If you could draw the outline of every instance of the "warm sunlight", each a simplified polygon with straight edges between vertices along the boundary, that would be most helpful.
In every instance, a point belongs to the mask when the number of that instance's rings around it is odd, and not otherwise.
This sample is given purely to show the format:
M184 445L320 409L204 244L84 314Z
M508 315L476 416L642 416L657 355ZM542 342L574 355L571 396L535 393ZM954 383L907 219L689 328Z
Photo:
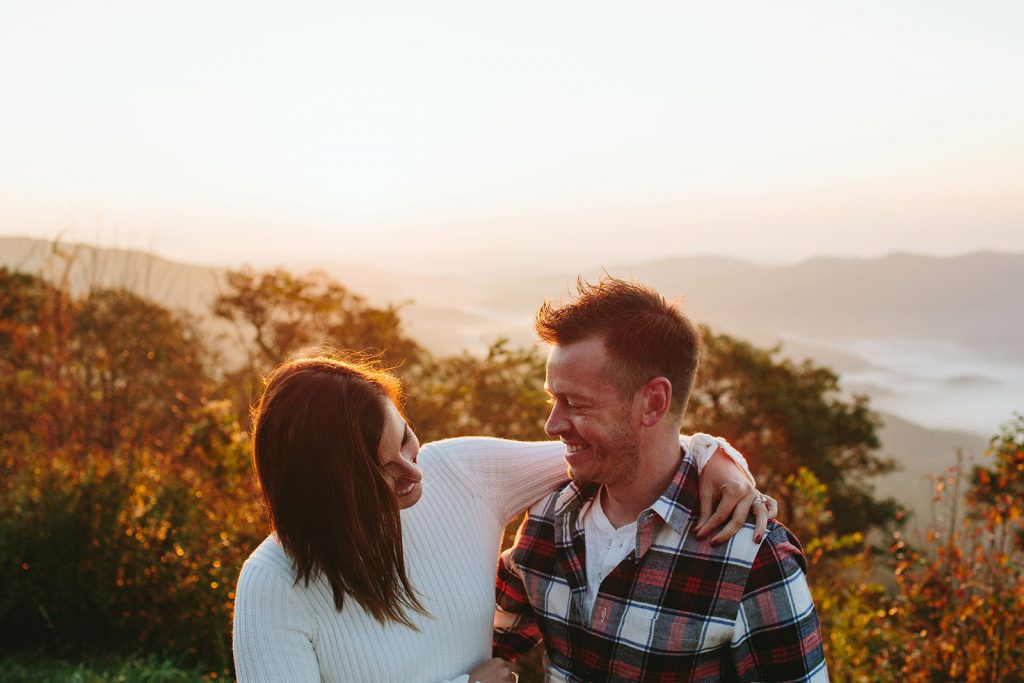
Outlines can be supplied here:
M1024 78L1024 3L888 1L438 2L3 0L0 4L0 578L0 681L503 683L554 681L1024 681Z
M171 6L119 1L100 5L20 3L0 10L0 73L9 105L0 114L0 234L74 239L137 248L200 263L342 261L406 266L423 272L476 267L500 250L504 268L582 267L680 254L717 253L766 262L788 262L818 254L877 255L900 249L945 255L978 249L1024 249L1020 71L1024 14L1019 4L764 4L650 3L629 7L592 3L446 4L386 3L370 12L335 3L179 3Z

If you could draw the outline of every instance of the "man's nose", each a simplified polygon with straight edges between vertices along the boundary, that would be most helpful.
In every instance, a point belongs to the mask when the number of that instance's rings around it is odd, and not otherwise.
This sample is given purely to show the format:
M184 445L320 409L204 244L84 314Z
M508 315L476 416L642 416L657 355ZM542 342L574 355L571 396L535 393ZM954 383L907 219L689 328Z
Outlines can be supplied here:
M564 415L564 412L557 401L552 406L551 411L545 425L545 431L549 436L556 437L566 432L568 428L568 422Z

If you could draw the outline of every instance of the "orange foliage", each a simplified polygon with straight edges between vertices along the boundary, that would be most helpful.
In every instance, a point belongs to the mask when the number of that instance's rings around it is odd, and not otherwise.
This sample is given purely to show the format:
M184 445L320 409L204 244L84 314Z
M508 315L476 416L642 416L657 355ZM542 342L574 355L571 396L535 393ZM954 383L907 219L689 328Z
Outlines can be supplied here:
M535 355L496 343L487 358L434 359L402 335L396 309L372 309L321 278L293 279L283 273L237 276L238 300L219 301L221 315L259 322L272 303L272 326L251 325L262 345L236 374L244 379L233 391L231 373L212 378L208 352L187 321L124 291L94 292L79 299L34 277L0 269L0 628L0 653L42 648L69 654L98 650L167 652L222 671L230 668L230 628L234 585L242 562L268 531L249 464L248 439L238 422L258 371L270 357L255 361L273 340L275 355L310 341L308 323L329 308L322 334L366 332L343 340L355 347L374 348L400 341L415 361L403 369L419 390L410 407L425 435L440 436L477 431L513 437L538 437L544 413L541 364ZM848 407L830 398L818 412L798 409L771 393L778 382L751 382L750 377L771 369L771 359L734 340L718 338L719 384L696 396L692 413L720 429L751 418L737 402L753 400L749 391L732 391L723 378L757 388L757 428L743 431L767 439L787 425L793 448L775 475L788 500L786 521L805 543L810 579L823 629L830 672L834 681L1024 680L1020 651L1024 648L1024 418L1019 417L992 440L990 465L973 469L962 503L960 469L936 487L939 500L948 495L953 506L949 527L931 531L920 548L896 534L887 557L880 557L861 532L838 524L833 512L871 526L892 512L879 506L877 518L855 514L867 494L860 478L889 466L870 455L874 426L863 400ZM795 406L832 391L834 377L821 368L784 366L785 378L809 379ZM817 468L836 477L825 484L795 448L807 444L838 456ZM823 422L846 429L840 442ZM714 397L735 399L725 413ZM768 455L760 460L762 471L776 464ZM853 471L856 487L844 481Z

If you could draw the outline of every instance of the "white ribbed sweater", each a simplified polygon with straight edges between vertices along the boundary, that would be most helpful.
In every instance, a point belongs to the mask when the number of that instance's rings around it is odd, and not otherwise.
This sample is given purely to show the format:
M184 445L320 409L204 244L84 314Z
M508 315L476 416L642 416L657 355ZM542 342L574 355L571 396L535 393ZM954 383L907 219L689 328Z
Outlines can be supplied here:
M490 657L494 604L494 579L501 532L509 519L565 480L564 445L558 442L528 443L475 437L446 440L425 445L418 455L424 483L421 501L401 513L407 573L430 617L409 613L419 631L395 624L381 626L353 600L346 601L342 613L335 610L331 589L324 579L296 586L294 566L272 534L255 550L243 566L236 590L233 646L238 681L297 682L319 681L428 683L468 680L464 674ZM701 452L697 462L703 466L718 443L694 437L693 444Z

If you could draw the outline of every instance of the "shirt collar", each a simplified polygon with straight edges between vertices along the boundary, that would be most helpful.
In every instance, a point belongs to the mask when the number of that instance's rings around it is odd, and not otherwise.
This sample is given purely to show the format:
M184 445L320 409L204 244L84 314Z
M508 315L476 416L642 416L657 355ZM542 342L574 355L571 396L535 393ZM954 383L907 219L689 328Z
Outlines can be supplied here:
M657 516L678 534L683 535L692 519L696 518L699 511L699 490L697 466L693 457L687 450L687 446L681 446L681 457L679 466L670 484L654 503L648 508L641 512L638 518L638 526L642 527L652 516ZM558 495L555 506L555 514L559 517L576 512L599 491L600 485L591 482L581 485L571 481Z
M696 462L684 447L679 466L670 484L654 503L640 516L656 514L674 531L682 537L688 529L688 525L699 515L699 483Z

